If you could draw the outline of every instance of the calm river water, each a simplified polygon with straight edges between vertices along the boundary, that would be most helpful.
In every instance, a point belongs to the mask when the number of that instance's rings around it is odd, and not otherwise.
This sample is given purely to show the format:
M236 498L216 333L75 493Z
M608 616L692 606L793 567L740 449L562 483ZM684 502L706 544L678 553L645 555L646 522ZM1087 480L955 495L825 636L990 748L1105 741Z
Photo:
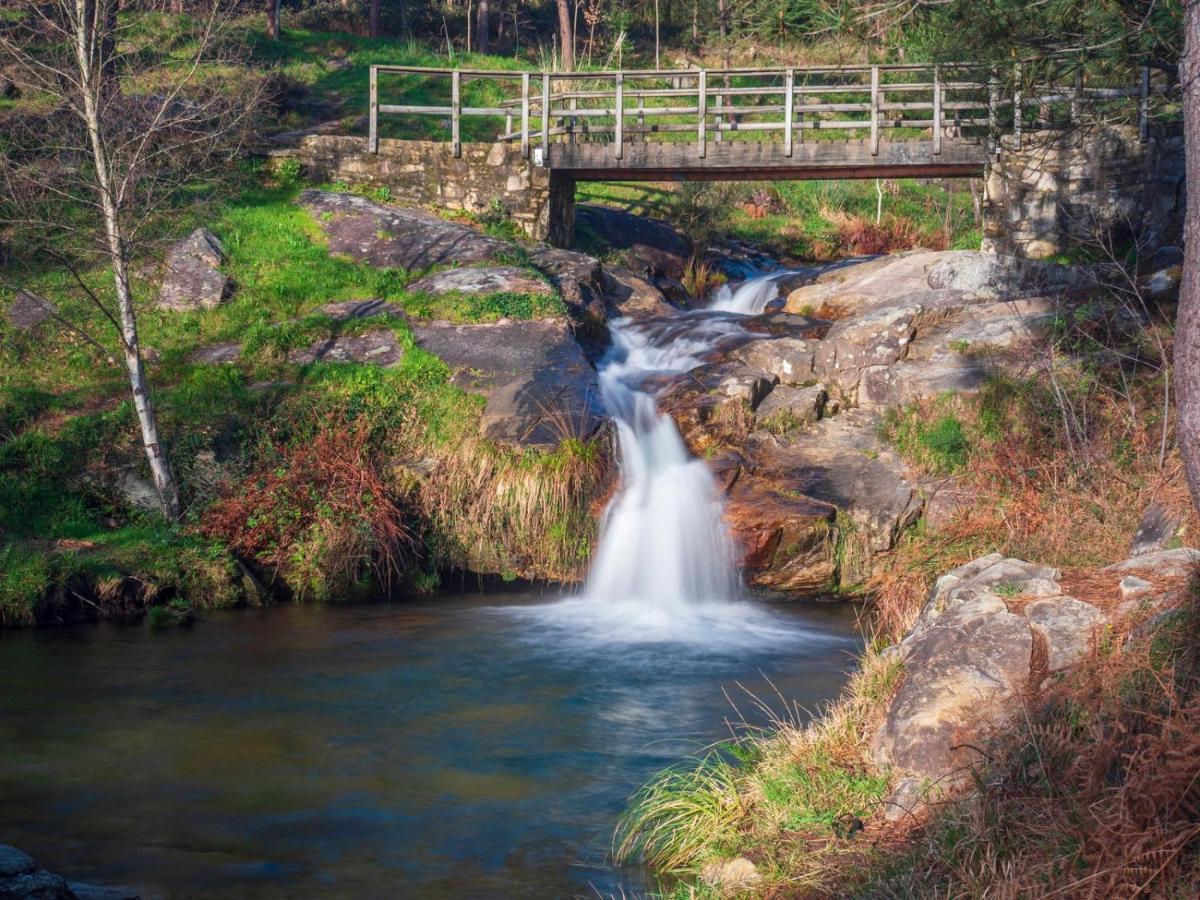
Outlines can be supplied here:
M73 878L131 884L152 897L406 897L441 898L617 896L643 894L648 882L640 871L612 869L606 859L613 823L628 796L655 771L727 735L733 697L782 695L810 708L834 696L860 645L849 607L754 603L748 607L755 629L749 641L695 640L608 641L570 632L548 594L457 595L396 605L293 605L210 614L195 628L156 632L146 628L99 626L0 632L0 841L22 846L49 868Z

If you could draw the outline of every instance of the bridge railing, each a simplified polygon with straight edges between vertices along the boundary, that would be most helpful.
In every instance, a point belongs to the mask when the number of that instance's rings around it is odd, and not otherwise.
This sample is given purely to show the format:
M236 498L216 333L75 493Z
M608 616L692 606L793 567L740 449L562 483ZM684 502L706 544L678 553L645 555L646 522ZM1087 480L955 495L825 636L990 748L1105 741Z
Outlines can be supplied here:
M1137 120L1143 139L1148 137L1152 101L1169 92L1171 86L1154 83L1148 68L1133 86L1093 86L1078 73L1068 82L1040 71L1023 78L1019 65L1003 82L997 70L970 64L866 66L607 71L560 73L428 68L378 65L370 67L369 145L372 153L378 150L380 116L435 117L444 135L446 127L454 155L460 155L466 120L491 120L489 139L520 143L523 156L545 165L552 141L610 143L614 160L622 160L630 144L649 141L694 142L696 156L703 159L711 142L745 140L781 142L783 155L791 158L797 145L812 140L866 140L876 156L885 132L896 138L929 137L935 156L946 138L986 141L994 148L1002 133L1012 133L1019 143L1023 132L1065 127L1100 109ZM403 102L380 103L381 78Z

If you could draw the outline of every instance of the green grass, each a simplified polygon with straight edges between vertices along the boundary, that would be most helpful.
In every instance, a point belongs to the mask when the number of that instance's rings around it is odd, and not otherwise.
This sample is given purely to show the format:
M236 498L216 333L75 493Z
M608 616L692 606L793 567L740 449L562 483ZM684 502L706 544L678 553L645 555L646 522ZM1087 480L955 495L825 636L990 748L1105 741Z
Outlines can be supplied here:
M929 415L916 406L893 408L886 413L881 428L882 434L906 459L923 467L932 474L947 475L960 471L967 465L970 449L970 442L962 422L949 407L953 398L944 398L938 403L944 408Z
M707 183L667 184L583 182L577 186L577 201L619 206L636 214L667 219L700 242L725 237L757 243L780 256L799 259L824 258L841 253L835 215L844 214L874 222L877 198L873 181L793 181L766 183ZM890 182L893 191L884 197L884 216L911 221L922 234L940 234L949 223L951 249L979 249L981 233L974 223L970 193L963 184L906 179ZM771 210L764 218L753 218L740 207L756 193L765 193L772 198ZM598 236L589 235L585 227L577 228L577 238L584 248L603 257L613 253Z

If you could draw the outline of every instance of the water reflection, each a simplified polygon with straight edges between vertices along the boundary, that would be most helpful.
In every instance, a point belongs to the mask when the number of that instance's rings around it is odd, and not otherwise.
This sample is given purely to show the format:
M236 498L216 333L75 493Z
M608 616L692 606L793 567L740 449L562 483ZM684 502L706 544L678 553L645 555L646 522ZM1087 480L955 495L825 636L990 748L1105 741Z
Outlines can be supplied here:
M214 615L196 629L155 634L143 629L100 627L0 634L0 823L4 840L26 847L51 868L75 877L133 883L155 897L573 897L645 889L641 873L608 868L605 855L613 821L627 796L655 770L727 734L725 688L770 693L764 673L790 698L812 706L835 693L857 645L850 611L834 607L757 607L794 639L740 646L648 644L615 648L573 639L567 625L545 620L553 599L514 593L503 598L451 597L414 605L275 608Z

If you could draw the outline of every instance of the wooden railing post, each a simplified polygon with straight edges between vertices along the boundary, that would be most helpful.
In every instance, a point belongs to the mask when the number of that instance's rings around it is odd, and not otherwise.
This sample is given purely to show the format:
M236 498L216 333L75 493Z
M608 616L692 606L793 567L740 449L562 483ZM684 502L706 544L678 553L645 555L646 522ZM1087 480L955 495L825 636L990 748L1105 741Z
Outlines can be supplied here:
M528 159L530 150L529 132L530 100L529 94L530 88L530 74L526 71L522 75L521 118L521 153L523 159Z
M1148 142L1149 136L1149 118L1150 80L1150 70L1148 66L1142 66L1141 73L1138 109L1139 131L1139 138L1142 143Z
M938 156L942 151L942 119L943 115L942 104L942 87L939 68L935 66L933 72L933 96L932 101L933 109L932 114L933 128L932 139L933 153Z
M793 118L794 96L794 70L789 67L785 72L784 123L784 156L790 158L793 154Z
M377 66L371 65L369 72L369 128L368 145L369 153L378 153L378 75Z
M1013 124L1015 149L1022 150L1023 134L1023 74L1022 65L1018 62L1014 67Z
M549 164L548 155L550 131L550 76L547 72L542 78L542 88L541 111L542 115L541 146L544 166Z
M880 146L879 123L880 104L879 91L879 68L876 64L871 67L870 130L871 155L878 155Z
M989 72L988 85L988 144L989 152L994 155L999 153L999 82L994 68Z
M451 120L452 140L452 151L455 158L461 157L461 135L460 131L461 109L461 72L455 68L452 74Z
M617 159L623 158L623 112L624 98L623 73L619 72L615 76L615 155Z
M706 158L706 129L707 107L707 75L706 70L702 69L698 72L697 89L698 128L697 145L697 153L699 158Z

